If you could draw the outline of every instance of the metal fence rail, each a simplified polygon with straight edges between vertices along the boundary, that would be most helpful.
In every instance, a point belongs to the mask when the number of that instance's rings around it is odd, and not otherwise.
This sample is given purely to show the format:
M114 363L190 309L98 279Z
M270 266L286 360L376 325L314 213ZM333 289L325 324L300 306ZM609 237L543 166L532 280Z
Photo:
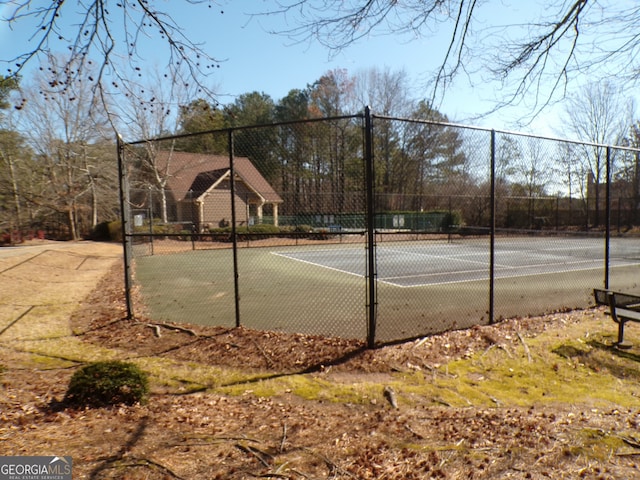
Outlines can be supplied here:
M365 339L369 346L507 318L589 305L593 287L633 289L640 259L635 235L639 217L640 153L634 149L575 142L422 120L374 116L367 108L363 114L229 129L119 144L122 222L129 316L144 311L160 320L285 331Z

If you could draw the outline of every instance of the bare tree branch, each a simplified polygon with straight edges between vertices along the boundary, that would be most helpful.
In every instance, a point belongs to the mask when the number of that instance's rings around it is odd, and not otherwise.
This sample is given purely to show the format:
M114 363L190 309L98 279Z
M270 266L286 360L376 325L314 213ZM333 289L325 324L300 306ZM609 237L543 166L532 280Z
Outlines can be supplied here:
M538 26L543 30L542 34L534 38L527 43L514 46L515 56L503 64L496 72L505 76L510 72L533 59L533 65L530 70L534 68L545 58L549 55L553 48L557 46L558 42L566 36L570 30L575 30L574 44L577 39L579 34L578 26L580 15L588 3L588 0L577 0L570 8L568 12L559 21L541 25Z
M468 33L474 10L477 4L476 0L472 0L469 6L465 5L465 0L460 1L458 14L455 21L455 26L451 38L447 52L436 75L435 84L431 98L431 102L435 104L435 99L438 87L444 82L443 91L446 87L447 81L453 78L462 65L463 61L462 55ZM449 72L445 74L445 69L450 59L453 55L454 47L456 52L456 59L455 63ZM468 11L464 12L466 6ZM463 33L458 33L460 29Z
M568 87L583 74L605 78L614 71L620 81L635 82L640 78L640 4L610 0L545 0L539 9L523 8L518 1L518 14L529 16L517 22L497 26L495 16L483 17L483 7L495 7L495 2L475 0L370 0L365 2L354 0L279 0L277 9L266 13L283 15L294 25L290 28L277 32L299 42L317 41L336 53L361 40L377 35L411 35L429 37L441 32L441 26L450 25L448 47L433 74L433 100L438 90L446 89L461 72L489 73L481 80L497 82L500 87L496 107L488 113L525 101L534 116L550 104L565 97Z
M483 17L484 7L495 7L496 1L474 0L272 0L259 15L281 16L290 26L273 32L286 36L295 42L318 42L334 54L359 41L379 35L430 37L438 33L448 33L449 41L433 74L432 103L437 93L449 87L461 73L488 74L478 81L498 83L496 109L525 101L537 113L551 103L564 97L570 84L584 74L601 78L615 74L619 81L636 82L640 77L640 4L612 0L545 0L537 10L513 0L521 15L529 15L516 23L497 25L495 16ZM95 78L88 78L98 90L117 90L131 78L130 71L142 76L145 63L138 50L139 44L159 37L167 50L167 67L173 78L182 78L213 98L214 94L201 81L220 61L206 53L170 15L157 6L159 0L89 0L81 2L18 0L9 2L0 0L9 7L4 20L11 29L27 24L34 28L34 47L4 62L9 64L9 76L18 75L27 63L62 46L68 49L72 61L64 71L70 78L82 76L86 66L96 62L100 64ZM216 5L215 0L182 0L191 7ZM79 18L67 39L70 18Z
M299 0L294 2L278 2L279 8L257 15L282 15L295 18L298 25L286 30L271 32L287 36L297 42L308 42L314 40L333 51L339 51L360 40L375 34L406 34L423 35L425 29L432 30L431 22L440 23L456 18L456 13L470 0L409 0L400 2L395 0L370 0L363 2L358 1L326 0L315 1L309 0Z
M34 28L34 32L30 39L35 45L11 59L1 59L0 63L7 64L8 77L16 77L23 71L26 65L65 49L69 59L68 63L62 67L62 72L51 72L60 90L79 78L90 82L100 98L105 98L105 91L118 91L131 77L127 72L131 71L141 78L145 69L144 60L138 51L139 45L143 41L160 39L168 51L166 68L173 78L184 77L186 83L196 84L204 95L208 94L213 99L215 95L204 83L203 79L220 65L220 61L206 52L201 44L197 44L185 34L184 28L178 25L169 14L158 9L153 0L93 0L79 3L62 1L38 2L31 0L4 2L9 7L3 19L11 29ZM192 6L214 5L216 0L186 0Z

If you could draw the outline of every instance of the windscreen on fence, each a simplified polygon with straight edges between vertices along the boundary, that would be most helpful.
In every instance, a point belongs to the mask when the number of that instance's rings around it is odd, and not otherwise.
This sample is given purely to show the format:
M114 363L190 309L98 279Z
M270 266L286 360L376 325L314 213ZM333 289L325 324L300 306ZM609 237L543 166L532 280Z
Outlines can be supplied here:
M638 151L413 119L403 119L369 115L359 115L236 128L121 144L120 154L125 240L131 309L159 320L227 327L233 326L366 340L370 345L416 337L520 315L532 315L593 304L590 291L595 287L633 288L640 261L640 248L634 235L639 221Z

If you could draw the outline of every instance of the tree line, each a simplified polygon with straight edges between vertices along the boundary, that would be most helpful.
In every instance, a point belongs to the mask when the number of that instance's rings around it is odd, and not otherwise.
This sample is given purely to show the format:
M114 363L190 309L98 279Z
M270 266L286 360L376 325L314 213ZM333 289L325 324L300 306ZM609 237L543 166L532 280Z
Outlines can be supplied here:
M130 139L152 138L245 126L333 117L361 112L364 104L375 104L384 106L383 113L447 121L447 117L429 106L428 102L411 98L408 78L404 72L374 69L350 76L345 70L330 71L306 87L292 90L278 101L261 92L247 92L225 106L197 97L197 93L175 79L168 79L159 74L149 86L140 87L135 95L124 93L116 100L112 97L109 111L97 99L89 84L80 78L70 80L62 62L51 56L48 65L26 81L15 77L1 78L3 107L0 128L0 220L3 230L57 229L70 238L80 238L101 222L116 219L118 214L118 186L114 130ZM338 122L331 125L309 125L305 132L281 129L278 138L274 129L238 130L234 141L235 155L248 156L277 190L297 204L315 194L313 209L326 208L322 195L341 196L344 203L345 192L363 187L353 185L354 178L362 176L362 168L351 153L362 146L359 127ZM390 144L397 141L390 130L383 133L386 154L381 154L379 188L387 192L420 189L426 166L391 154ZM226 135L187 136L174 142L171 148L192 152L222 153L227 151ZM162 190L166 177L154 161L158 144L148 141L141 150L140 157L146 168L145 181ZM442 139L452 152L456 149L456 137ZM10 108L9 99L15 96L21 99ZM61 81L66 82L64 90L58 89ZM416 144L411 147L417 151L422 147ZM287 148L275 148L288 143Z
M261 15L285 15L294 22L289 30L275 32L298 41L317 42L337 52L372 34L431 36L444 27L451 39L438 67L430 76L434 91L417 99L410 96L405 73L373 70L352 75L336 70L276 101L261 92L246 93L224 107L206 80L220 62L175 21L166 5L155 2L53 2L44 6L30 0L19 0L7 8L3 18L13 31L32 28L34 41L0 62L8 68L0 83L0 231L56 225L74 239L100 221L117 216L114 131L130 138L149 138L204 129L353 113L370 104L377 114L447 119L431 102L462 76L475 83L483 72L483 80L498 81L495 110L524 101L535 116L557 100L566 100L563 135L590 142L639 146L639 124L612 78L624 85L636 84L638 39L633 32L640 16L640 9L627 3L549 0L522 14L526 17L514 24L498 25L485 19L494 4L472 0L347 3L335 0L279 2ZM382 208L399 207L392 198L398 191L414 197L414 208L422 208L419 198L425 191L471 191L480 187L481 180L470 173L476 154L460 147L466 142L455 129L437 134L438 145L390 124L380 128L376 151L376 188L388 199ZM511 194L545 195L556 193L579 199L583 209L589 210L589 184L595 185L595 225L601 223L601 188L607 170L602 147L565 148L551 169L541 160L547 155L516 141L499 146L497 187ZM349 191L357 168L351 158L341 153L355 138L351 129L334 128L323 147L311 137L294 143L299 153L288 158L267 148L269 137L251 142L238 138L239 154L251 156L271 182L297 201L321 192ZM619 154L614 178L637 206L640 202L637 154ZM167 62L162 71L152 71L139 54L138 47L145 38L164 50ZM225 15L210 2L197 0L188 2L194 14ZM153 165L154 147L147 145L146 161L158 189L166 179ZM195 150L220 148L203 136L180 148ZM38 72L24 81L27 64L40 63ZM578 86L586 73L594 83ZM66 57L57 56L55 50L68 51ZM441 178L456 179L455 184L442 182ZM64 23L74 17L77 21L70 26ZM565 187L557 191L560 177Z
M186 135L166 142L146 142L136 149L138 173L136 187L150 188L164 196L169 173L157 162L159 149L228 155L229 147L225 129L234 128L233 154L248 157L284 200L282 214L363 211L364 193L362 154L362 124L341 117L361 112L364 105L371 105L378 116L374 126L375 187L378 211L419 211L443 207L443 203L428 199L459 197L477 198L488 197L489 180L485 139L473 139L473 132L447 125L449 118L425 99L413 97L406 72L375 68L351 74L345 70L330 70L305 88L293 89L279 101L260 91L243 94L225 106L198 96L199 90L159 72L146 86L133 82L109 99L109 109L80 77L71 80L65 62L50 56L48 65L26 81L16 77L0 78L0 229L4 231L48 229L66 238L81 238L102 222L118 219L119 211L115 132L134 140ZM588 178L596 185L603 183L605 170L602 148L579 146L541 150L542 143L502 135L496 155L497 192L505 196L533 197L558 196L579 199L581 208L589 210ZM633 109L610 84L600 84L575 95L566 110L569 129L585 141L638 147L639 122L633 120ZM638 155L620 154L616 180L627 182L625 196L640 198ZM601 223L601 189L595 188L595 224ZM479 222L486 208L476 201L477 218L468 221ZM162 222L170 221L165 201L159 215ZM205 131L220 131L206 135L189 135ZM313 122L325 118L335 118L330 122Z

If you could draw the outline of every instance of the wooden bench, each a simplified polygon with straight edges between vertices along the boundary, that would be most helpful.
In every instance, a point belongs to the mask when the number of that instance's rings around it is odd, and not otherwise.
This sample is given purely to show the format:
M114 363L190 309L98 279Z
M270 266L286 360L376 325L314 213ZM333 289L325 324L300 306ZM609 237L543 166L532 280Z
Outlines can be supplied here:
M631 348L632 344L624 340L624 326L629 321L640 322L640 296L607 290L594 289L593 293L597 305L604 305L609 307L609 314L618 326L618 339L615 345L620 348Z

